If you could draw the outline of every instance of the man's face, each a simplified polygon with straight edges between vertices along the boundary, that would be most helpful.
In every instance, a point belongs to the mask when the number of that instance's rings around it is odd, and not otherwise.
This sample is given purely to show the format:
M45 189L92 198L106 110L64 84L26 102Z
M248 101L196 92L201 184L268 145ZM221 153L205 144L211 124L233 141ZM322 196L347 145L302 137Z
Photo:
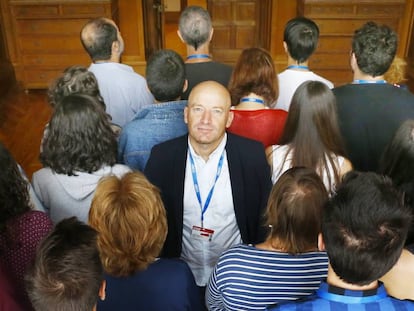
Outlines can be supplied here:
M230 97L226 89L217 83L213 82L206 82L195 87L191 93L189 98L188 105L185 109L184 114L184 119L188 126L189 135L192 145L210 145L215 149L221 141L224 135L226 128L230 126L233 118L233 114L230 110Z

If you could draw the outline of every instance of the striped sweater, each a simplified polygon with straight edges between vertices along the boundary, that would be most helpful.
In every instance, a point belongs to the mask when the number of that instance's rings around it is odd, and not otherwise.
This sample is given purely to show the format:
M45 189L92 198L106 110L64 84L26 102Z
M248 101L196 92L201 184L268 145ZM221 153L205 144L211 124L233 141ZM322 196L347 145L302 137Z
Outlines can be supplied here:
M241 244L231 248L222 254L210 278L206 295L206 300L209 310L264 310L266 306L276 303L301 298L310 294L319 287L321 281L326 278L328 266L328 258L325 252L311 252L295 255L280 252L263 250L250 246Z

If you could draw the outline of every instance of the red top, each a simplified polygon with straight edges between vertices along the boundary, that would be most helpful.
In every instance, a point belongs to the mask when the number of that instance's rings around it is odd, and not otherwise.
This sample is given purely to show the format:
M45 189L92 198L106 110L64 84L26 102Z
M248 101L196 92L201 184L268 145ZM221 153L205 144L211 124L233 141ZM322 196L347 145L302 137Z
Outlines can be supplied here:
M233 110L234 118L232 123L228 130L231 133L262 142L265 148L269 146L277 144L283 132L287 116L288 113L284 110L276 109L261 109L259 110Z

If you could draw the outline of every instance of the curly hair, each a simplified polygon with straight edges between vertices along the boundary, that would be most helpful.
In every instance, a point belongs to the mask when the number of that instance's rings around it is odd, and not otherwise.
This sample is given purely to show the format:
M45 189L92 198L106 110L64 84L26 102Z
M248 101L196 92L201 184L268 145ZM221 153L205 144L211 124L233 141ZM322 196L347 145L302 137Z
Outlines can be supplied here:
M44 138L42 145L42 151L40 155L40 161L45 167L49 167L58 174L76 175L75 171L91 173L98 170L105 165L114 165L116 161L117 147L117 141L106 114L101 108L97 99L88 95L72 94L63 98L61 102L56 108L48 126L48 133Z
M167 225L166 214L159 190L147 180L141 172L129 172L120 179L115 176L104 177L98 184L89 213L89 224L99 232L98 243L101 258L105 271L109 274L115 276L127 276L144 269L159 255L167 234Z
M2 143L0 141L0 172L1 170L0 179L0 230L4 230L9 219L13 218L24 213L30 209L30 202L28 184L22 175L16 162L12 156Z
M278 83L277 74L272 57L267 51L261 48L249 48L242 51L242 52L238 59L229 82L228 88L231 95L233 106L237 105L242 97L254 93L264 98L266 106L270 106L278 97Z
M389 27L385 25L380 26L373 22L368 22L359 29L356 30L352 41L352 50L355 55L358 66L361 71L374 77L383 75L389 68L395 56L397 48L398 40L397 34Z
M94 74L87 69L86 67L78 65L74 65L67 68L63 71L62 75L57 78L49 87L47 94L48 101L50 105L54 108L65 96L72 94L79 93L89 95L93 97L96 97L104 111L106 108L104 101L101 95L99 90L98 83Z

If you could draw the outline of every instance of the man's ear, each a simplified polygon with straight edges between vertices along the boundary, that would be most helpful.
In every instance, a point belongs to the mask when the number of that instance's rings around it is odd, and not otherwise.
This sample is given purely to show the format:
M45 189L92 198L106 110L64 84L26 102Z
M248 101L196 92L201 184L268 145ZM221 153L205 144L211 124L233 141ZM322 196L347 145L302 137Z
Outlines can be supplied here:
M100 300L104 301L106 297L106 282L107 281L103 280L99 290L98 297L99 295Z
M210 32L209 38L209 42L212 40L214 31L214 28L212 28Z
M117 40L112 42L111 50L112 54L119 54L120 48L120 42Z
M189 109L187 105L184 109L184 121L187 125L188 123L188 109Z
M234 115L233 111L230 110L229 113L228 118L226 124L226 128L229 128L230 127L234 117Z
M180 39L184 44L185 42L179 30L177 30L177 34Z
M325 251L325 246L322 234L323 233L319 233L318 236L318 250L321 251Z
M288 53L287 43L284 41L283 42L284 51L287 53Z
M188 81L189 80L185 79L182 92L184 93L188 88Z

